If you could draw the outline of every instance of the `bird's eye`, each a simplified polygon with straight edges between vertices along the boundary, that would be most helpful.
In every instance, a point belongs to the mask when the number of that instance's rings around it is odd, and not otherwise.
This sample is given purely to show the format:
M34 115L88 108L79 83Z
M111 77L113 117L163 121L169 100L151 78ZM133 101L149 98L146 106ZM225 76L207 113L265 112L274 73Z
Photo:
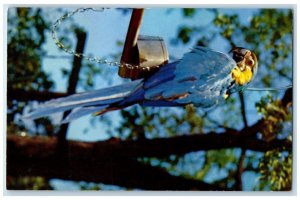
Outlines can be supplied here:
M254 61L251 59L252 60L247 60L246 63L247 65L252 66L254 65Z

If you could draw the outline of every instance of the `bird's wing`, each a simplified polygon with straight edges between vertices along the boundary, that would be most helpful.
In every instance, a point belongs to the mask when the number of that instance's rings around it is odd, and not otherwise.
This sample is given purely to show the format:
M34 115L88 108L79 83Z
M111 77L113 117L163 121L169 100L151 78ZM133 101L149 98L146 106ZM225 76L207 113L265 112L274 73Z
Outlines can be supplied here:
M192 103L204 107L209 107L217 102L225 93L232 81L231 70L236 66L236 62L226 54L203 47L195 47L192 51L184 55L184 57L174 66L165 69L165 73L159 71L150 78L144 83L145 95L145 99L152 101L155 100L166 100L184 104Z
M143 87L146 89L152 88L156 86L164 83L173 79L174 79L175 75L176 65L181 61L177 61L165 65L160 68L159 69L159 70L147 79L144 82Z

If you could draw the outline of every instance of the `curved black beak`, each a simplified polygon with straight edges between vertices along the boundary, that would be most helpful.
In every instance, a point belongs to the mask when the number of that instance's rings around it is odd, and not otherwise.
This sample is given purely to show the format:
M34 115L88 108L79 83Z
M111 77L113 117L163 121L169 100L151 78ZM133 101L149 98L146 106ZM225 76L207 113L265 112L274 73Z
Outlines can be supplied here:
M249 50L242 47L233 47L235 48L231 49L229 53L233 54L232 55L232 57L236 62L237 63L238 63L243 60L247 52L249 52Z

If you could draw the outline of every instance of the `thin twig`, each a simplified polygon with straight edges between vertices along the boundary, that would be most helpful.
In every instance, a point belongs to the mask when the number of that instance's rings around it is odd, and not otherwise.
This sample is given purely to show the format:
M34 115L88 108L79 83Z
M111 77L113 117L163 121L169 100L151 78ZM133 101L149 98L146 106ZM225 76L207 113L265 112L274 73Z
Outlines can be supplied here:
M241 154L239 160L237 164L236 182L236 189L240 191L242 191L243 185L242 178L243 168L244 158L245 160L246 149L242 148ZM244 95L243 93L239 93L240 102L241 104L241 108L240 106L243 121L245 129L246 128L248 128L248 124L246 115L245 102Z

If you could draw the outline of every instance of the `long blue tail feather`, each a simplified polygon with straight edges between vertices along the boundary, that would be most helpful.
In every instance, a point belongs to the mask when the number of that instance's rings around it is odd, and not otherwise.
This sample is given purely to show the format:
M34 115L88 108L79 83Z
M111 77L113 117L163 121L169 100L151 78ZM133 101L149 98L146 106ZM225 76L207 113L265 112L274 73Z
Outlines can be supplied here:
M143 80L137 80L132 82L111 87L88 92L75 94L70 96L52 100L48 101L41 105L32 112L25 116L26 118L35 119L40 117L47 116L54 113L67 111L74 109L71 113L72 114L68 119L63 122L70 121L71 117L73 119L78 118L84 115L91 113L90 111L94 110L97 112L96 108L102 109L116 103L121 102L135 90L140 84Z

